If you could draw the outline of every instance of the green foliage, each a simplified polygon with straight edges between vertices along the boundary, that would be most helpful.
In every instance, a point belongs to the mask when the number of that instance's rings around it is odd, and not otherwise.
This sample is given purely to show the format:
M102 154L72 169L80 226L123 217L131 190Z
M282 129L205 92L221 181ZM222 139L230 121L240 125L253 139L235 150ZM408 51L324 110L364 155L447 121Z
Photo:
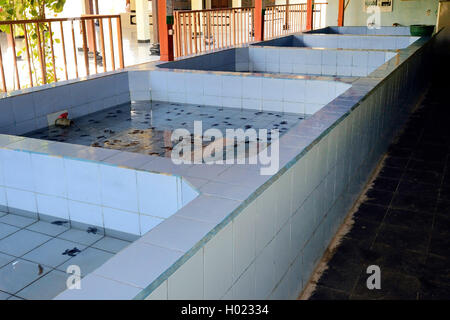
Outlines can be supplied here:
M63 11L66 0L0 0L0 20L6 21L19 20L38 20L46 18L46 12L55 14ZM56 77L53 70L53 66L51 57L50 38L50 34L48 31L48 24L44 23L39 23L39 31L42 49L45 60L44 70L47 82L54 82ZM39 36L36 24L28 24L27 31L31 53L30 51L32 62L32 70L36 84L42 84L43 80L38 73L37 63L40 67L39 41ZM15 36L20 35L24 35L23 25L15 25ZM0 26L0 30L10 34L9 25ZM17 52L20 55L26 53L26 50L23 48ZM51 34L55 43L59 43L60 40L54 38L54 33Z

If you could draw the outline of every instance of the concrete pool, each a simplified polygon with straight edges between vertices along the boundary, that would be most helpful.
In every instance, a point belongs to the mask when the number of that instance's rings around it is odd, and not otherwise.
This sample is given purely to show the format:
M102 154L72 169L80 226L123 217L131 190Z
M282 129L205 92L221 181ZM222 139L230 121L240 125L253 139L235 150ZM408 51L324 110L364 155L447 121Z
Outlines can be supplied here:
M270 61L264 60L264 70L251 69L249 60L253 47L268 52L273 42L209 54L164 64L145 64L125 70L15 93L0 99L1 106L5 112L0 125L1 167L0 203L4 212L49 222L66 219L77 229L85 231L94 227L108 237L126 239L131 242L83 277L81 290L64 290L56 299L257 299L297 297L393 135L418 97L427 73L426 57L433 39L402 36L367 36L360 38L361 48L341 51L350 35L316 35L310 45L325 44L324 49L304 48L287 48L292 59L301 55L305 72L282 71L281 51L276 55L279 67L269 69ZM160 148L155 154L141 153L137 150L100 145L121 131L152 130L168 125L167 112L177 115L179 109L199 108L192 118L180 113L172 127L164 127L169 132L177 127L189 128L191 120L203 120L210 126L225 121L237 127L248 125L269 129L285 127L282 137L266 148L277 153L278 168L274 174L260 174L265 163L246 164L174 164ZM68 111L80 131L49 128L55 115ZM345 76L338 70L339 52L350 52L350 70L359 70ZM273 40L288 44L302 34ZM224 57L222 65L213 66L214 55ZM161 112L161 117L152 117L150 111ZM225 110L231 119L217 115ZM163 120L153 129L152 121ZM82 132L91 125L92 133ZM323 57L336 54L336 60ZM199 68L202 58L207 67ZM33 137L24 137L34 130Z

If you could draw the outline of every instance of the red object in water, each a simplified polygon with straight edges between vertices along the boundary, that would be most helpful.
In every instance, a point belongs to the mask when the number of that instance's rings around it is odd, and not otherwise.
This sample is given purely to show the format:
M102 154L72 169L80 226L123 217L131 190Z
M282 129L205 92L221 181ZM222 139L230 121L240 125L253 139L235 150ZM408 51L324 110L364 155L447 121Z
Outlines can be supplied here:
M58 119L62 119L62 118L66 119L68 116L68 112L64 112L66 113L63 113L58 116Z

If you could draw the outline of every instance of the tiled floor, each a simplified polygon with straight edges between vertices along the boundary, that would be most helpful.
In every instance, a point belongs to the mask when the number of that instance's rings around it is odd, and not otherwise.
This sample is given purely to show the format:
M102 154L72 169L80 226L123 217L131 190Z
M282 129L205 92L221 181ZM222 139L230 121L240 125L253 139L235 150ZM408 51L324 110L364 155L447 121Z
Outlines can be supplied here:
M179 127L194 132L194 121L202 121L202 128L203 132L210 128L219 129L225 137L226 129L278 129L281 135L286 132L296 123L302 120L306 116L292 113L266 112L247 109L242 110L227 108L160 102L139 102L115 107L76 119L73 127L63 128L53 126L30 133L26 136L35 138L115 149L146 154L170 157L171 151L176 143L171 141L171 133ZM271 140L269 131L267 141Z
M70 228L67 222L61 225L12 214L0 213L0 299L51 299L61 292L66 289L66 282L68 278L67 268L71 265L76 265L80 267L82 277L90 273L119 251L129 244L129 242L82 230Z
M385 165L375 180L373 186L366 194L367 199L354 215L355 225L345 237L328 264L328 268L321 277L311 299L450 299L450 155L450 112L448 108L448 86L434 84L419 109L411 115L404 131L390 147ZM381 270L381 290L368 290L366 284L369 275L365 272L369 265L378 265Z

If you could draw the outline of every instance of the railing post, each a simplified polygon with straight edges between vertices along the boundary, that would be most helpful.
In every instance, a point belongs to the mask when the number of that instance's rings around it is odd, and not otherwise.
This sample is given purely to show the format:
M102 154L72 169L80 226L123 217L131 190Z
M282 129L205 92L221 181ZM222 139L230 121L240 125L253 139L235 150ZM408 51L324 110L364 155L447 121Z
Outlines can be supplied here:
M264 24L265 8L264 1L262 0L255 0L255 7L254 11L255 15L254 23L255 35L255 41L263 41L264 39Z
M174 22L173 9L173 5L172 0L158 0L158 24L160 44L160 61L174 61L173 42L173 26Z
M343 0L339 0L338 17L338 26L344 26L344 19L345 1Z
M283 27L284 30L289 30L289 7L290 3L289 5L289 0L286 0L285 15L285 23Z
M306 29L307 31L312 30L313 26L313 0L307 0L307 14Z

